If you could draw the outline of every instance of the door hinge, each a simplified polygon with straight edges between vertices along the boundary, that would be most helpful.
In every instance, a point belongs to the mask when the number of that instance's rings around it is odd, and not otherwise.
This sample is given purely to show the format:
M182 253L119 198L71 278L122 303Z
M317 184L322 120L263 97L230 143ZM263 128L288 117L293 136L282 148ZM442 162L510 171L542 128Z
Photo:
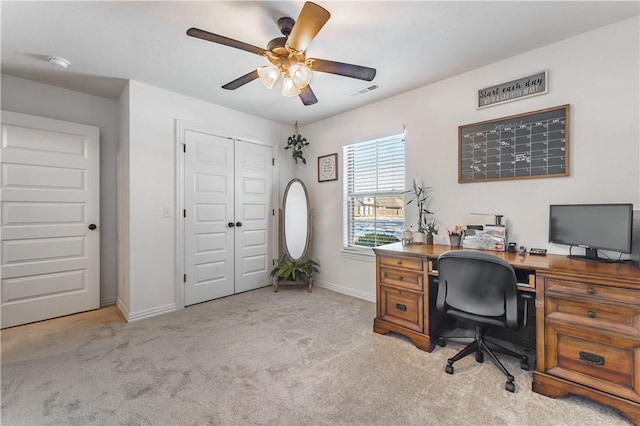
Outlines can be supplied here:
M275 158L272 158L272 164L274 167L275 163Z
M183 152L186 153L186 144L183 144Z
M185 273L183 277L183 282L185 282L186 284L187 280L187 276Z
M272 209L272 216L275 216L275 209Z
M186 209L183 209L183 217L186 218Z

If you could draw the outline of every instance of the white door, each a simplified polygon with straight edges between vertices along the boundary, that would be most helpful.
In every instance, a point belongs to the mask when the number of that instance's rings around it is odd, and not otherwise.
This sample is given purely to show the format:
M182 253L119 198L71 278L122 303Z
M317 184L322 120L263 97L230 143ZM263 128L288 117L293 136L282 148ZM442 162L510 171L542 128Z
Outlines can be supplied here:
M99 260L99 129L95 127L2 111L2 145L0 151L1 179L1 312L1 328L8 327L98 308L100 303Z
M234 293L234 227L230 227L229 223L234 224L234 163L233 140L193 130L185 130L184 135L185 154L184 161L184 242L185 264L185 306L229 295Z
M184 243L184 294L185 306L269 285L269 274L273 257L273 209L272 205L273 169L271 147L216 136L201 129L184 129L183 140L185 146L184 163L184 206L183 221Z
M236 222L235 237L236 254L235 259L235 293L242 292L266 286L271 283L269 275L272 267L273 237L271 224L273 220L272 192L273 180L272 148L265 146L245 142L237 141L235 147L235 198L235 218Z

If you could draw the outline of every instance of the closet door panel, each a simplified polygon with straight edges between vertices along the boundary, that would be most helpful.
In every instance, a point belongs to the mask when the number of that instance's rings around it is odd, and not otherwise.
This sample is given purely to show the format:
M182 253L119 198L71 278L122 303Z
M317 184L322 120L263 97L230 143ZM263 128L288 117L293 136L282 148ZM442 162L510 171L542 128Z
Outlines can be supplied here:
M272 196L273 178L272 147L241 141L236 141L235 150L235 216L236 220L235 239L236 254L235 259L235 289L236 293L271 285L269 274L272 267L273 251L273 238L272 231L273 209Z
M184 203L186 214L184 221L184 246L186 279L185 284L185 306L229 295L234 293L234 227L229 227L229 222L234 222L234 160L233 143L229 139L201 132L186 130L184 140L186 148L184 164Z

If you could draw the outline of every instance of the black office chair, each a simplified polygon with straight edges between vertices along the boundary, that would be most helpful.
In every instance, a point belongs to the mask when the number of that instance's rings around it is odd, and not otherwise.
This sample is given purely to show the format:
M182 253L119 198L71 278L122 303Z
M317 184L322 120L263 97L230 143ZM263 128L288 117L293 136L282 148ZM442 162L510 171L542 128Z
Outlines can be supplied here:
M454 371L453 363L475 352L477 362L483 362L484 358L483 354L487 354L496 366L507 378L505 389L511 392L515 391L514 378L497 358L493 351L506 354L521 359L521 369L529 370L528 357L485 339L485 330L489 327L515 330L525 322L526 314L518 309L518 295L515 271L507 262L489 253L467 250L456 250L443 253L438 259L439 280L436 304L437 309L456 319L473 322L475 326L475 337L466 347L448 361L445 371L452 375Z

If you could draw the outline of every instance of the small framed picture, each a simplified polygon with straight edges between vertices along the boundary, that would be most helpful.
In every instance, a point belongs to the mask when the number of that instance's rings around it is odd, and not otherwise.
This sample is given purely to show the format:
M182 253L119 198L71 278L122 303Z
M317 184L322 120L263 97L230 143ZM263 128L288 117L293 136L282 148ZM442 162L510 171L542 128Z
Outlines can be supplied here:
M337 162L337 153L327 155L318 157L318 182L333 181L338 179Z

